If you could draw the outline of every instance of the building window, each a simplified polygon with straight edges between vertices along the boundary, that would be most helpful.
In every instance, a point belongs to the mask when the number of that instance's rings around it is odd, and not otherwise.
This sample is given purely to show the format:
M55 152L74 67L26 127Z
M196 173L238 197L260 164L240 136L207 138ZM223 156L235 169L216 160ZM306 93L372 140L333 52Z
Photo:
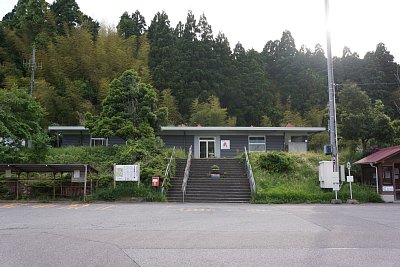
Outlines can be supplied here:
M90 145L91 146L95 147L98 146L108 146L108 138L91 138Z
M252 152L262 152L266 151L266 143L265 136L250 136L249 139L249 151Z
M306 136L291 136L291 142L306 142L307 138Z

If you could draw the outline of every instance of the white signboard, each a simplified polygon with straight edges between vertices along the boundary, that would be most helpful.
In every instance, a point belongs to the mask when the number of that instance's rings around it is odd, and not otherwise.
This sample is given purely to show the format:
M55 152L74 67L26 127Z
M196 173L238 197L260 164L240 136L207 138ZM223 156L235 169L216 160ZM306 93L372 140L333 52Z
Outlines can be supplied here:
M383 186L382 189L382 191L387 192L393 192L394 187L392 186Z
M228 150L230 149L230 140L221 140L221 150L225 149Z
M85 177L84 172L82 173L81 172L80 170L74 170L73 174L71 178L71 182L75 182L80 183L78 182L83 182L85 181ZM82 175L80 174L84 174Z
M5 172L5 177L7 178L11 178L12 176L11 169L6 169Z
M339 176L339 172L333 172L332 174L332 178L333 190L335 191L339 191L340 189Z
M74 170L73 178L80 178L80 170Z
M347 176L347 182L354 182L354 177L352 176Z
M115 174L115 181L139 181L140 179L140 166L138 165L115 165L114 176Z

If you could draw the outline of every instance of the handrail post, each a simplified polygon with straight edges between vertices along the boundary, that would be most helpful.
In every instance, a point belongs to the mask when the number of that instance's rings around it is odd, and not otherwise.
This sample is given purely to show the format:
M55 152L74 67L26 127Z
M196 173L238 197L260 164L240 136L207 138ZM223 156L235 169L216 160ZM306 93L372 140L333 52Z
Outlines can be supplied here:
M256 192L256 184L254 178L250 161L248 155L246 147L244 147L246 163L247 175L249 180L250 186L251 191L254 193Z
M164 194L165 190L165 185L170 179L169 174L170 176L170 171L172 164L172 163L175 158L175 146L174 146L172 151L171 156L167 165L166 169L164 173L164 179L162 183L161 190L162 194Z
M192 154L192 146L190 146L188 154L187 162L186 165L184 175L181 189L182 193L182 200L184 203L185 199L186 187L189 176L191 162Z

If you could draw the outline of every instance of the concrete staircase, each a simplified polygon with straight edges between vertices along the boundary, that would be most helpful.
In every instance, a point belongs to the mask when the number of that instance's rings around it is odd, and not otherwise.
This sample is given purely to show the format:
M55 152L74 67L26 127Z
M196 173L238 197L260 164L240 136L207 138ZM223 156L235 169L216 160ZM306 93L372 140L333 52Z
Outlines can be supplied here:
M251 195L250 187L244 165L239 159L192 159L189 177L186 190L185 202L200 203L236 203L249 202ZM182 202L182 195L181 188L185 166L186 166L186 160L176 160L176 166L175 177L171 178L171 184L172 184L167 193L167 198L169 202ZM212 165L220 165L221 179L212 179L210 175Z

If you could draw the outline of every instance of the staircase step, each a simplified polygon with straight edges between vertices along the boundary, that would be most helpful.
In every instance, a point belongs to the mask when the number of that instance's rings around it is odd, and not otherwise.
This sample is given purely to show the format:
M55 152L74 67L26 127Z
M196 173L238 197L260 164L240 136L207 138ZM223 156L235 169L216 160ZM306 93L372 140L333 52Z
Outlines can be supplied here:
M236 203L249 202L251 197L251 192L244 164L238 159L192 159L188 182L186 187L185 202L214 203ZM181 189L183 180L184 172L186 165L186 160L180 159L176 160L175 171L175 177L171 178L171 186L167 192L167 199L171 202L182 202L182 193ZM214 179L210 178L211 168L214 164L220 166L221 179Z

